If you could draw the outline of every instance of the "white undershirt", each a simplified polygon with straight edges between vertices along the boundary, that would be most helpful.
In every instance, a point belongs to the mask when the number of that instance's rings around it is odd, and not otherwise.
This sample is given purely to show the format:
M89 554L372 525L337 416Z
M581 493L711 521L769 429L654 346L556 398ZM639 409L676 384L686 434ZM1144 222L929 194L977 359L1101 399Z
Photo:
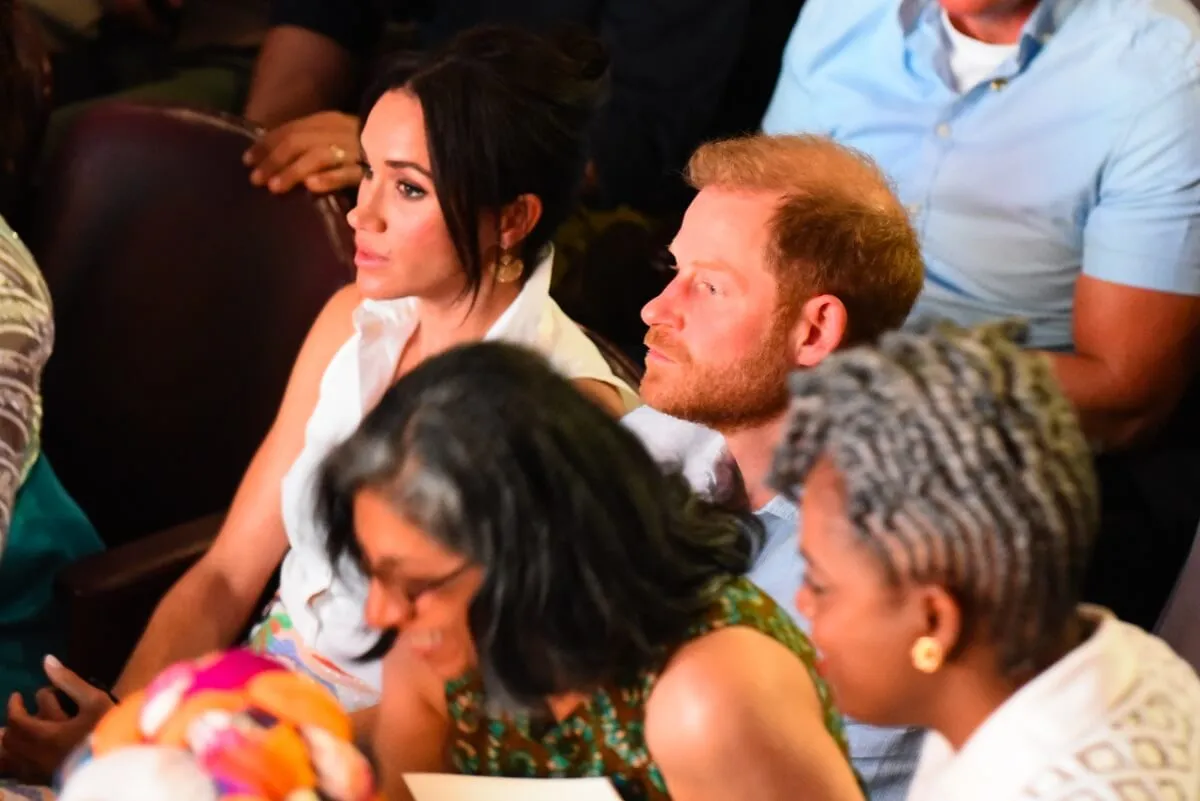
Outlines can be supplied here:
M950 21L948 13L942 10L942 22L948 36L949 45L948 62L957 90L965 93L993 75L1002 63L1016 52L1018 44L991 44L977 40L959 31Z

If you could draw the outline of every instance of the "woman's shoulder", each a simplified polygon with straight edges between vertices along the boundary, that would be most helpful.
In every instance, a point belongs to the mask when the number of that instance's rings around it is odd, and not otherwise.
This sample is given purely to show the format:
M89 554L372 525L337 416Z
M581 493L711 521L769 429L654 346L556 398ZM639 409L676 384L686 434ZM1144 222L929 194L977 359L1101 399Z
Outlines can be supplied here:
M355 316L364 300L356 284L350 283L335 292L326 303L316 321L330 332L348 332L353 330Z
M355 316L363 300L358 288L352 283L336 291L328 300L313 323L309 335L309 343L311 350L318 351L323 355L322 361L329 361L340 347L348 340L355 330Z
M782 643L758 629L741 625L717 629L688 642L677 651L659 676L647 702L645 724L648 744L657 761L667 766L671 762L684 763L698 759L727 759L765 732L776 730L814 732L829 731L827 716L810 671L800 658ZM778 720L782 713L790 720Z
M723 708L732 703L744 714L767 710L782 697L791 697L796 704L808 698L815 722L840 740L842 736L840 720L817 670L817 653L807 637L779 605L749 580L739 577L729 582L715 598L686 641L669 660L656 683L651 705L672 708L662 716L668 719L686 705L695 714L723 715L738 711Z
M49 292L44 279L32 255L14 231L0 217L0 284L5 294L5 302L23 301L25 305L44 311L45 315L49 316L50 312Z
M544 322L535 346L559 373L573 380L612 387L619 396L622 412L628 412L641 405L636 386L631 386L616 374L600 347L587 331L566 314L555 302L550 301L545 312Z

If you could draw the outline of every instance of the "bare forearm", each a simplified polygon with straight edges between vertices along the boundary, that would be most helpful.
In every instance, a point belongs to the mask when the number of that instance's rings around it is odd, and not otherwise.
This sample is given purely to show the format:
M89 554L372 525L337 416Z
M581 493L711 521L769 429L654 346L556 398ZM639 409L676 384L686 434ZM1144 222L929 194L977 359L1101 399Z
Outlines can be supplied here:
M1126 387L1131 382L1125 381L1102 360L1084 355L1049 353L1050 358L1059 381L1068 397L1075 406L1086 434L1092 442L1105 449L1121 449L1134 444L1153 432L1164 421L1174 404L1168 401L1164 403L1162 397L1149 401L1130 392Z
M147 628L114 688L114 694L120 698L144 688L163 669L176 662L197 657L212 651L229 647L248 619L254 603L239 602L221 576L201 563L179 580L158 605Z
M246 118L269 129L290 121L324 110L336 109L346 102L352 90L356 67L353 56L332 39L300 27L281 26L272 29L265 38L256 65L244 112Z
M360 750L370 752L373 748L376 724L378 718L379 706L375 705L354 712L350 714L354 732L354 739Z

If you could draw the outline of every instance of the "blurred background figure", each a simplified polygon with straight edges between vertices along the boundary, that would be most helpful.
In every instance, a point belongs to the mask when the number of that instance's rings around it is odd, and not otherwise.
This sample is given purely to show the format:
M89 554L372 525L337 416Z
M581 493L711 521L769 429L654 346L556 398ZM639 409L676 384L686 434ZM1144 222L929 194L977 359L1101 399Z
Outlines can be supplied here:
M56 111L47 130L46 148L53 149L72 120L94 100L109 99L171 104L214 111L239 113L247 96L254 60L268 28L270 0L24 0L51 50L54 73Z

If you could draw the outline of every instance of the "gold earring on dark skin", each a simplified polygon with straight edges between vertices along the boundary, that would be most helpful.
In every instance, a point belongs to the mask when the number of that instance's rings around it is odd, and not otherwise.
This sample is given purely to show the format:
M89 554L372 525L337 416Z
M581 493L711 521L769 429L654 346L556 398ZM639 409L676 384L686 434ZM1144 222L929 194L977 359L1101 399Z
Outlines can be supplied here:
M500 283L511 283L518 280L522 276L524 269L523 261L518 257L514 256L510 253L505 252L499 258L496 269L496 280Z
M930 636L923 636L916 641L911 652L912 663L915 668L923 673L930 674L936 673L942 665L944 660L944 651L940 643L934 638Z

